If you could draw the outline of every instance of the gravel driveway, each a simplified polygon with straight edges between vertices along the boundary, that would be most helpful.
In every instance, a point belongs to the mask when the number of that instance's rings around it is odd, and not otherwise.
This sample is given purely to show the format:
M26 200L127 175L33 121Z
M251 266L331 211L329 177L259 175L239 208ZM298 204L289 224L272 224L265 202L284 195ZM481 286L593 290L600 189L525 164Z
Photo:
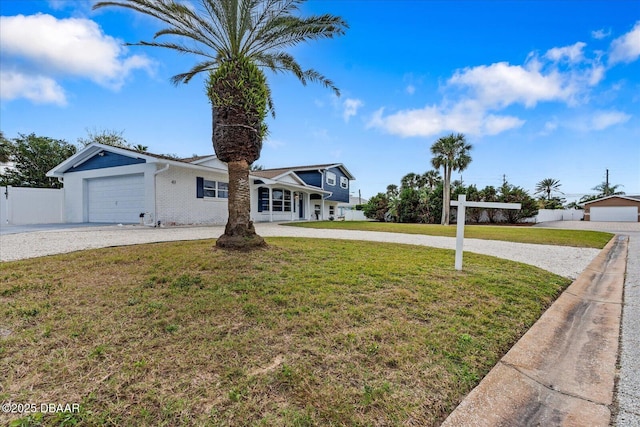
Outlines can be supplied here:
M224 228L220 226L150 228L136 225L75 228L40 231L25 233L5 234L0 236L0 261L8 261L71 252L85 249L157 242L216 238L224 232ZM598 253L598 249L579 248L470 239L465 239L464 250L466 251L495 256L536 266L568 278L575 279ZM265 237L281 236L323 238L401 243L420 245L448 249L455 249L455 239L450 237L344 230L339 231L285 226L269 223L260 223L255 225L258 233Z

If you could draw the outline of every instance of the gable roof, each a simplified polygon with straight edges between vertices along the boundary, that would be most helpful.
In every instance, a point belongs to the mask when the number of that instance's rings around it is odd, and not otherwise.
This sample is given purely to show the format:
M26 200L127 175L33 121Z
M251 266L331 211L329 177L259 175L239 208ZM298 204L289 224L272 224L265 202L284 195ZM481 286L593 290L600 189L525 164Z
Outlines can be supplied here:
M172 164L177 166L207 170L211 170L211 167L199 166L198 162L207 161L215 158L215 156L199 156L191 158L181 159L169 156L146 152L142 152L131 149L97 143L93 143L88 145L49 171L45 174L50 177L62 177L68 170L78 166L95 156L101 152L106 151L132 158L141 159L148 163L153 163Z
M333 168L340 168L347 178L351 180L355 180L355 178L342 163L335 163L329 164L310 165L289 167L269 169L259 170L250 172L253 175L271 179L275 179L288 174L303 171L318 171L327 170Z
M617 198L640 202L640 195L634 195L630 196L624 195L610 195L612 196L607 196L586 202L584 202L584 205L586 205L601 201L606 200L613 198Z
M227 166L214 155L194 156L182 159L148 152L143 152L132 149L97 143L93 143L88 145L46 173L50 177L61 177L68 171L82 164L102 152L106 151L136 159L140 159L148 163L159 163L203 170L217 169L211 163L217 163L222 167ZM251 171L249 176L284 182L288 180L303 187L312 187L305 183L295 172L300 171L321 171L333 168L339 168L351 180L355 179L342 163L328 164L310 165L271 169Z

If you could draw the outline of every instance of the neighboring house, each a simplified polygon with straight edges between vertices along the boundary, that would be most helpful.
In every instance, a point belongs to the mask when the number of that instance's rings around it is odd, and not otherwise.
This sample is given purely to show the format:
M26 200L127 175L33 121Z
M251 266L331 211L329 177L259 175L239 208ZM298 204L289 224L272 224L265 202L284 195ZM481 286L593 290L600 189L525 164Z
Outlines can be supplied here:
M63 182L65 195L65 221L72 222L136 223L142 220L147 224L225 224L228 217L228 166L213 155L179 159L95 143L89 145L48 172L47 176L56 177ZM252 220L257 221L278 221L324 219L334 214L339 201L348 200L349 182L354 178L341 163L292 168L255 171L250 174Z
M631 196L615 195L601 198L584 203L584 221L604 221L627 222L640 222L640 196Z
M338 218L348 220L367 220L362 210L356 210L356 206L365 204L369 201L363 197L350 196L348 202L339 203L337 207L338 211Z

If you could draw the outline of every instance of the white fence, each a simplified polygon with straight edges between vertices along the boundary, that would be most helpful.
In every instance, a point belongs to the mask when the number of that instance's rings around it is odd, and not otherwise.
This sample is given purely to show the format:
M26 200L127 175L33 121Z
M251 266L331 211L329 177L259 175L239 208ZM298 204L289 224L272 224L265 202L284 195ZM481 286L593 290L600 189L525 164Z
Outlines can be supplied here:
M535 223L554 221L579 221L583 219L584 215L584 211L576 209L559 209L555 210L545 209L540 209L537 216L535 218Z
M0 187L0 225L13 224L17 225L30 224L64 223L64 189L37 188L9 187Z

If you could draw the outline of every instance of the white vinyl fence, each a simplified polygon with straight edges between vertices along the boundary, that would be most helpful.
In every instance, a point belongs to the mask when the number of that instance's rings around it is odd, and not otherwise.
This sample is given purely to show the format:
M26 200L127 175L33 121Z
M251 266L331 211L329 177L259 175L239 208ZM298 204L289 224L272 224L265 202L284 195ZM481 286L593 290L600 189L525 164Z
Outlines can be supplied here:
M583 219L584 215L584 211L577 209L558 209L554 210L548 209L540 209L536 218L536 223L554 221L579 221Z
M30 224L64 223L64 189L37 188L9 187L0 187L0 225L11 224L17 225Z

